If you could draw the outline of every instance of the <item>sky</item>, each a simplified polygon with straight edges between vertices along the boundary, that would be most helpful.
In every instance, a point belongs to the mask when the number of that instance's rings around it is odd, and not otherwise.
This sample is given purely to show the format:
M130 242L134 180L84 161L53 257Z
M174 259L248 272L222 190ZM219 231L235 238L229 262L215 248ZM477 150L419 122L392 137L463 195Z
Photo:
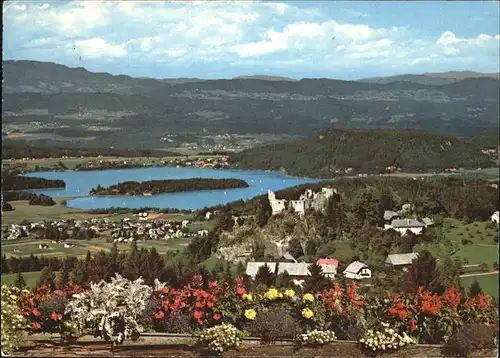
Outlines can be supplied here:
M84 67L90 71L143 77L164 78L193 77L211 79L257 74L298 78L333 78L345 80L413 73L456 71L500 72L500 5L496 2L447 2L337 1L248 2L244 1L101 1L93 0L71 1L24 1L12 0L3 4L3 60L30 60L54 62L72 67Z

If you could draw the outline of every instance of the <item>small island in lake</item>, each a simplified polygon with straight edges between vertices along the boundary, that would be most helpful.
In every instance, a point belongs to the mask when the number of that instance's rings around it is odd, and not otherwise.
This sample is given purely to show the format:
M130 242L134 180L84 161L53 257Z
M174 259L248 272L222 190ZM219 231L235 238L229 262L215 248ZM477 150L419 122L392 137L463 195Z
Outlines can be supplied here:
M90 194L103 195L155 195L163 193L170 193L191 191L245 188L249 187L248 183L243 180L239 179L226 178L222 179L198 178L192 178L188 179L162 180L155 180L142 182L130 181L124 182L105 188L99 185L95 188L91 189Z

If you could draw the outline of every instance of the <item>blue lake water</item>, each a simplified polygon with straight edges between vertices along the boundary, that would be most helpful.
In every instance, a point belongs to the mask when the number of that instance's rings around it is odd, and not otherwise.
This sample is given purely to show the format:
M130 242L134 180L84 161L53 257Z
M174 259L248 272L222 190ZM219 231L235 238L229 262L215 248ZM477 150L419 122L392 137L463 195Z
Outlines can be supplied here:
M91 209L115 207L136 208L146 207L163 208L195 209L222 204L241 199L246 200L265 193L269 190L275 191L302 184L320 182L316 179L291 177L279 172L231 170L214 169L158 167L159 168L146 168L94 171L70 172L40 172L27 174L27 176L41 177L48 179L60 179L65 181L66 185L65 189L50 189L30 190L30 192L48 195L54 197L78 197L67 202L67 206L72 208ZM141 181L168 179L187 179L189 178L232 178L241 179L247 182L250 187L244 188L221 190L209 190L162 194L154 196L90 196L88 192L99 184L104 187L127 181Z

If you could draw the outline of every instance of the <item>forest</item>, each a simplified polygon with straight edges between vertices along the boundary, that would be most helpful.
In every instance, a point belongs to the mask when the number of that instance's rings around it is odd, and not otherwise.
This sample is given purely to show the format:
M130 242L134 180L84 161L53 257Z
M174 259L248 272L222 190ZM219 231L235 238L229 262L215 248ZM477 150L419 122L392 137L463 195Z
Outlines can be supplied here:
M9 173L3 173L2 178L2 190L5 191L26 190L33 189L64 188L66 184L63 180L55 179L48 179L36 177L31 177L16 175L12 175Z
M481 153L481 147L450 136L446 136L417 130L356 130L332 129L323 132L316 136L293 143L279 144L250 149L230 156L229 162L243 169L258 169L283 170L292 175L328 178L334 177L338 174L345 174L347 168L352 168L351 174L362 173L388 173L387 167L399 168L405 172L417 172L440 171L449 168L482 168L495 166L493 162L485 155Z
M198 178L194 178L190 179L162 180L156 180L141 182L129 181L116 184L106 188L99 186L90 190L90 194L105 195L142 195L147 192L153 195L164 193L168 193L203 190L218 190L225 189L244 188L248 187L248 183L239 179L220 179Z

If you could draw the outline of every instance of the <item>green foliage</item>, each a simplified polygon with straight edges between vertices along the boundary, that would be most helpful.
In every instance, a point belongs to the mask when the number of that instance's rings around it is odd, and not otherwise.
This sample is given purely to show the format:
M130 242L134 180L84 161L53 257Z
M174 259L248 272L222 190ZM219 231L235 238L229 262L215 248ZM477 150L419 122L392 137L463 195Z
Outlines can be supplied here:
M480 286L480 285L476 278L470 286L469 291L469 297L474 297L483 293L482 289Z
M475 350L486 349L490 349L495 347L495 332L490 326L483 324L467 324L454 333L445 344L443 349L446 356L465 357L469 357Z
M432 291L436 288L435 286L438 273L437 268L436 260L429 251L425 250L419 254L418 258L414 260L408 270L402 278L401 287L408 292L415 292L418 287L422 287L428 290Z
M15 287L21 290L25 288L26 287L26 283L23 276L21 272L19 271L17 274L17 275L16 279L14 283L14 287Z
M52 290L55 289L55 275L51 268L46 266L42 270L40 274L40 277L37 286L41 286L45 285L49 286Z
M258 314L254 321L249 324L247 328L251 336L260 337L264 342L269 343L275 342L278 339L288 338L289 339L293 339L303 332L298 320L290 314L290 312L284 308L280 307L275 308L271 308L267 311Z
M276 278L275 274L274 274L266 264L266 265L260 266L255 277L255 282L261 285L268 287L272 286L275 282Z

